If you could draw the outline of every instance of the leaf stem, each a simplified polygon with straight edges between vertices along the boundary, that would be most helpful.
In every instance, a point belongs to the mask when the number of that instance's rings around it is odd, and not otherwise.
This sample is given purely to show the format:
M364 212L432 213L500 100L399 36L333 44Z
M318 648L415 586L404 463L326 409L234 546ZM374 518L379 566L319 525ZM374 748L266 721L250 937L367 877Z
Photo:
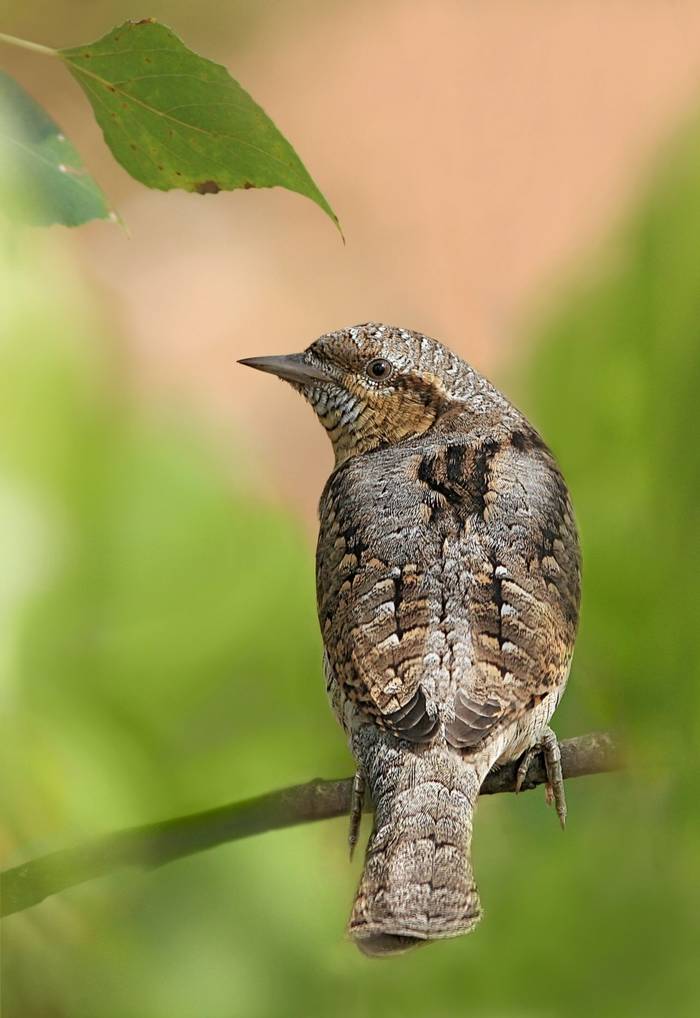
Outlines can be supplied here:
M0 42L1 42L41 54L47 56L58 56L58 50L34 42L9 35L4 33L0 33Z

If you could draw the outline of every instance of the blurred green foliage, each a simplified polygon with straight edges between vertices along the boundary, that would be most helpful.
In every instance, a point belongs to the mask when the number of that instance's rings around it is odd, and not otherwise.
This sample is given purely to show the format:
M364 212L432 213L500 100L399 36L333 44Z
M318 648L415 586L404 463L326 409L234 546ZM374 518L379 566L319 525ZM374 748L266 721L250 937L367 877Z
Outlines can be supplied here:
M0 157L4 163L8 158L16 160L16 181L21 182L22 200L13 202L9 210L19 213L30 225L48 225L58 222L68 226L79 225L95 218L116 219L116 215L111 213L104 194L86 170L76 149L49 115L18 82L0 69Z
M700 933L698 738L700 686L697 661L698 459L696 390L700 384L700 131L692 131L619 241L538 329L537 344L519 379L520 401L553 444L571 485L583 536L585 567L583 624L572 679L556 721L564 737L602 726L623 731L632 767L626 775L592 777L569 783L570 824L564 837L537 793L483 800L476 827L475 864L487 917L474 935L382 963L363 958L342 936L360 864L347 864L344 821L299 828L237 843L147 874L125 874L76 889L4 922L3 997L5 1018L267 1018L273 1016L607 1016L696 1015L700 1006L696 959ZM128 394L112 339L68 265L59 266L32 236L5 235L0 246L0 538L0 804L3 865L103 830L215 805L313 776L349 774L350 759L325 703L314 609L312 550L298 525L247 495L244 480L194 429L147 415Z

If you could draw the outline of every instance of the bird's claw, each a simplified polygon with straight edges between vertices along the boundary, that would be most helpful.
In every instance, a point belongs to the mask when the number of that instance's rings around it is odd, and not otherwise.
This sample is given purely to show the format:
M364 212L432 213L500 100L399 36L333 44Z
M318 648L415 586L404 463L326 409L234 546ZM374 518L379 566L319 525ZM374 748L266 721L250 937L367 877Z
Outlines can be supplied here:
M349 854L352 861L355 848L358 840L361 822L365 790L365 777L359 769L354 775L351 793L350 812L350 822L348 836Z
M557 737L553 730L547 726L542 736L541 742L547 775L546 798L548 805L554 804L561 827L565 829L567 814L567 807L561 761L561 753Z
M559 745L556 735L551 728L547 727L544 731L539 742L527 749L521 759L516 772L515 793L520 792L527 776L528 770L533 758L537 752L542 751L544 759L547 781L545 788L545 800L547 805L554 804L561 827L565 828L567 813L567 808L561 762L561 754Z
M515 794L519 793L526 778L529 767L533 758L539 749L539 745L534 745L525 751L522 756L516 773Z

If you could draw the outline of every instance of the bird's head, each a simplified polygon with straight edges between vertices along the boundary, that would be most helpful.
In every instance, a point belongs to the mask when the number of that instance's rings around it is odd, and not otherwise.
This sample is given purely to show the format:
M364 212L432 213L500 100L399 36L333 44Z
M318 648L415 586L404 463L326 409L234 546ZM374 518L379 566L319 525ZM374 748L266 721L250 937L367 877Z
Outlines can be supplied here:
M321 336L302 353L280 356L246 358L239 363L277 375L289 383L303 395L312 406L332 441L337 465L353 456L424 433L447 411L459 404L472 404L477 411L480 398L490 403L495 390L479 375L440 343L413 331L370 323Z

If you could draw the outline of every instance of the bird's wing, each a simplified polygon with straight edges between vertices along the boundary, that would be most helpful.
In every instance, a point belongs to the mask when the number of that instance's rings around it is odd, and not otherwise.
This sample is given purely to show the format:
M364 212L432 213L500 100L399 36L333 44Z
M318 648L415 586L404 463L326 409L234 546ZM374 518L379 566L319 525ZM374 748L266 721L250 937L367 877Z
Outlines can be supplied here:
M426 572L419 566L425 547L424 522L416 492L416 478L406 476L407 461L402 457L375 454L349 460L331 476L321 499L319 540L317 554L317 588L319 617L329 670L344 699L352 701L354 712L414 742L429 741L437 731L441 720L423 685L428 634L435 628L434 610L435 590L426 590Z
M436 527L444 516L443 560L456 559L463 564L464 576L452 615L451 658L452 710L446 714L446 738L456 748L471 749L496 728L511 722L552 694L559 696L568 674L577 626L580 592L580 559L578 539L568 492L554 458L534 430L524 424L499 440L489 439L473 445L443 445L424 458L421 472L428 488L441 493L442 499L433 511Z
M566 489L554 461L534 431L525 429L497 440L442 442L398 456L359 457L332 476L322 499L317 571L320 619L328 660L336 679L361 714L412 742L430 741L444 722L447 740L458 748L471 749L496 727L518 716L564 683L574 640L578 609L579 567L575 527Z

